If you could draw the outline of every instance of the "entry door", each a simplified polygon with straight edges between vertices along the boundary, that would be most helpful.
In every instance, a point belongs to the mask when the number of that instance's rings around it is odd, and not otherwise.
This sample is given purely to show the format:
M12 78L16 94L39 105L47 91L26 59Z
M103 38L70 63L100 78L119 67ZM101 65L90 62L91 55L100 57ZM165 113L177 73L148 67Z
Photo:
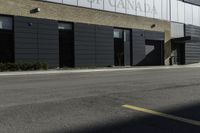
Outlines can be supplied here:
M14 62L14 45L13 32L10 30L0 30L0 63L3 63Z
M119 38L115 38L114 40L114 44L115 56L115 66L124 66L124 43L123 39Z
M124 30L122 29L114 29L114 52L115 62L115 66L124 66Z
M125 29L120 29L116 28L115 30L114 28L114 50L115 56L114 54L115 60L115 66L125 66L123 65L130 66L131 64L132 49L131 46L132 48L131 37L131 30Z
M59 44L60 60L60 65L61 69L63 67L74 67L74 38L73 29L71 24L60 24L59 31Z
M174 64L181 65L185 64L185 45L183 44L173 44L172 50L173 50L172 54L174 55L172 57L174 58L173 63Z

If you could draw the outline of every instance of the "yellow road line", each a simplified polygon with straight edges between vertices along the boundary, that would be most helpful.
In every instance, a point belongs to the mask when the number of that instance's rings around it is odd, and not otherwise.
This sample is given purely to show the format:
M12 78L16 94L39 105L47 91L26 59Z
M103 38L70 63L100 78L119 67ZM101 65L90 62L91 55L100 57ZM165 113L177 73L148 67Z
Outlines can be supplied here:
M176 116L163 113L147 109L134 106L130 105L122 105L122 107L133 110L146 113L157 116L162 117L169 119L170 119L182 122L193 125L198 126L200 126L200 121L193 120L180 117Z

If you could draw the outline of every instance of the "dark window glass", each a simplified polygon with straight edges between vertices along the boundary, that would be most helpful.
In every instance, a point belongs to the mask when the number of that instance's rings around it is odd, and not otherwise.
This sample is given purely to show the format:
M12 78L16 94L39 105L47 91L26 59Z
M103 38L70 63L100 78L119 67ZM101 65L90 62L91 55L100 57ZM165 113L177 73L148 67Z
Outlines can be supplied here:
M0 16L0 30L3 30L1 29L6 30L12 30L13 28L13 24L12 17L10 17Z
M123 29L114 29L114 38L118 38L122 39L123 37Z

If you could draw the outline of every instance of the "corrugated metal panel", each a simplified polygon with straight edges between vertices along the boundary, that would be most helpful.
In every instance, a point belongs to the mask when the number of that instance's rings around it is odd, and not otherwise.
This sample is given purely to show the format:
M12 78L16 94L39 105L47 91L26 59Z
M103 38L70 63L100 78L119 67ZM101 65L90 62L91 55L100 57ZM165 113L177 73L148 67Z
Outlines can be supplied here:
M142 30L132 29L132 65L138 65L145 57L145 44L144 31Z
M25 17L20 17L16 16L18 17L14 17L14 22L15 42L15 61L18 62L27 62L25 63L42 62L46 63L51 67L57 67L59 63L59 47L58 34L58 30L57 28L58 26L56 21L40 19L29 18Z
M145 31L144 36L145 34L145 39L148 40L164 40L164 33L163 32L151 31Z
M163 55L162 47L164 47L160 45L164 45L160 42L164 41L164 33L162 32L151 31L147 31L134 29L132 31L132 55L133 65L162 65L163 63L162 57ZM151 59L150 57L147 53L146 55L146 49L148 52L148 48L152 48L145 45L146 44L145 40L155 40L159 42L155 42L155 47L154 47L156 51L153 53L156 55L152 55L151 53ZM154 58L155 57L157 58Z
M38 60L38 53L37 28L38 24L36 20L31 18L21 17L14 17L14 22L15 46L15 62L24 62L28 63L37 62Z
M110 66L114 64L114 51L113 28L111 28L113 27L92 25L77 23L74 24L75 32L75 66L78 67L98 66Z
M59 63L59 40L58 25L57 21L47 20L39 19L38 22L38 50L39 48L38 55L38 59L39 61L48 63L51 66L53 66L57 67Z
M200 42L196 42L192 43L186 43L185 46L185 63L187 64L196 63L200 62ZM200 27L190 25L186 25L185 28L185 35L188 36L194 36L200 38Z
M78 23L75 23L74 26L74 30L75 48L75 66L78 67L82 67L95 66L95 25L91 25Z
M96 26L96 34L95 38L96 36L95 43L95 62L96 66L110 66L114 65L114 46L113 31L113 27L103 26Z

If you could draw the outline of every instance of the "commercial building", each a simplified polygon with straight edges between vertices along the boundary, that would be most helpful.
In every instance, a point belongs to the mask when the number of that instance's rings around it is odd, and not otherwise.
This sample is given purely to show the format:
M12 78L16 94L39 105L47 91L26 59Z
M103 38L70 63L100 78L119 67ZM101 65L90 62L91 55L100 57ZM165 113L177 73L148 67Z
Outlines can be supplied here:
M90 67L95 66L99 67L104 66L126 66L149 65L187 64L200 62L200 0L109 0L0 0L0 62L30 63L35 62L43 62L49 64L50 67Z

